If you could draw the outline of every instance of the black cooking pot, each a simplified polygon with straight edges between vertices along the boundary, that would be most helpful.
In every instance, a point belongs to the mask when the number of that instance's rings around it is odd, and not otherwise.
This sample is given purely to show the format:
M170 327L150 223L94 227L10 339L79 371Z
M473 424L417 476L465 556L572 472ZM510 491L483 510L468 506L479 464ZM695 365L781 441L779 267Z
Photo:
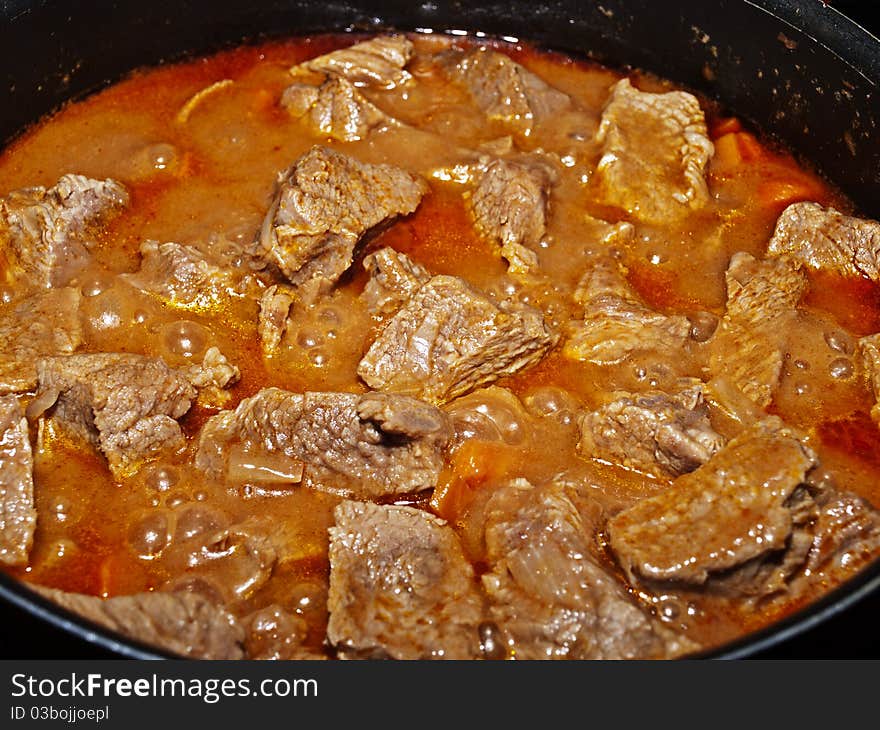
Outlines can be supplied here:
M215 0L153 0L146 2L100 0L74 4L64 0L6 0L0 4L0 65L6 78L0 85L0 139L9 139L63 103L115 81L134 68L207 52L249 39L327 31L385 29L482 32L490 36L512 37L616 66L629 65L649 70L710 96L805 157L870 216L880 218L880 107L875 96L880 79L880 41L818 0L668 0L601 0L589 4L581 0L425 1L420 4L407 0L260 0L250 3ZM2 626L32 631L39 656L83 655L73 641L86 642L107 654L146 658L160 656L156 651L97 628L34 595L23 586L0 573L0 597L10 618ZM850 582L789 619L713 652L710 656L741 657L761 652L831 619L854 615L857 601L880 595L880 560Z

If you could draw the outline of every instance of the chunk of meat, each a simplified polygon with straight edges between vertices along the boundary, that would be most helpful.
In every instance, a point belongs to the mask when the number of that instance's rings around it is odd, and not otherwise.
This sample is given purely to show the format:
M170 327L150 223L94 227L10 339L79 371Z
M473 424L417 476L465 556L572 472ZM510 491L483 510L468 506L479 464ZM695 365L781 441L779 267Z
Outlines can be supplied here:
M650 616L629 597L620 582L601 567L594 557L593 536L589 534L565 484L556 483L537 488L520 478L496 491L489 502L486 515L485 540L490 571L481 579L491 602L491 615L502 631L509 635L514 656L524 659L643 659L672 657L697 648L691 641L677 636Z
M120 183L112 180L95 180L79 175L65 174L52 188L36 187L14 191L0 201L0 235L8 265L8 275L15 281L45 288L65 285L86 262L91 244L90 237L96 225L118 211L128 203L128 193Z
M819 510L812 532L813 537L806 566L813 572L819 571L832 572L840 570L851 570L862 566L875 555L880 543L880 513L865 500L857 495L832 489L817 498Z
M363 265L368 274L369 278L361 297L370 313L386 315L396 312L419 288L430 280L431 276L427 270L404 254L386 247L372 253L364 258Z
M70 354L78 348L82 340L82 330L79 313L81 299L80 290L69 287L36 292L6 307L0 316L0 393L20 393L33 390L37 384L36 361L42 357Z
M408 507L384 506L365 503L344 502L335 509L335 526L330 529L330 575L328 639L343 658L384 657L399 659L472 659L479 655L478 627L482 616L482 600L470 565L453 530L443 521L424 511Z
M536 125L571 108L571 100L567 95L551 86L538 76L504 54L485 47L479 47L464 52L454 51L447 55L446 64L448 73L453 80L464 85L480 108L490 119L500 122L514 131L529 135Z
M589 361L601 365L611 365L620 362L632 353L649 350L672 351L679 350L689 338L691 323L686 317L677 315L667 316L648 307L626 280L627 269L611 256L598 255L593 258L576 291L575 300L584 306L584 320L576 324L564 348L565 355L573 359Z
M136 288L153 294L175 306L187 307L210 308L230 297L240 297L245 295L254 281L252 277L242 271L219 265L196 248L172 242L160 243L156 241L145 241L140 248L142 258L141 267L137 272L120 275L123 279Z
M27 564L36 526L37 514L34 504L33 457L29 438L27 422L20 404L14 396L1 396L0 401L0 563L13 566Z
M351 142L363 139L374 129L397 126L398 122L377 107L365 97L350 83L344 79L334 78L326 81L319 87L298 83L293 84L283 92L281 103L293 116L306 119L313 128L322 135L343 142Z
M802 562L809 547L809 540L803 541L803 527L812 516L812 502L803 488L807 472L817 464L816 455L775 418L769 418L743 431L699 469L678 478L668 490L639 502L609 520L608 531L611 547L625 570L633 578L701 585L713 578L726 579L735 568L744 570L751 576L765 560L790 573L794 568L793 562ZM762 576L762 591L777 586L781 577ZM789 551L794 551L799 561L786 561ZM732 584L741 583L745 593L745 583L734 574Z
M779 217L767 250L770 255L786 254L810 268L828 270L845 275L863 276L880 283L880 222L847 216L832 208L824 208L817 203L801 202L788 206Z
M880 332L860 338L858 348L863 368L868 377L869 383L875 401L870 412L873 420L880 426Z
M501 246L501 255L509 262L509 270L513 273L526 273L537 265L538 259L535 249L545 234L549 190L554 181L555 173L551 167L536 158L531 160L512 161L499 159L492 162L487 166L470 198L470 208L478 229L488 238Z
M258 333L264 353L270 355L277 351L287 329L288 319L295 300L291 292L286 288L273 285L266 290L262 296L259 303Z
M583 414L579 419L580 439L578 450L587 457L604 460L643 472L664 474L676 476L693 470L703 464L723 446L724 440L712 427L700 384L687 387L674 394L655 391L642 394L619 394L609 403L594 411Z
M270 387L241 402L235 411L225 411L208 420L199 437L196 465L216 479L228 474L232 463L230 448L236 445L246 454L276 454L301 465L303 485L363 498L415 492L434 487L443 464L443 450L452 434L447 417L433 406L405 396L380 394L318 393L297 394Z
M224 609L197 595L180 593L148 592L105 599L93 596L65 592L40 586L29 586L36 592L66 609L106 629L117 632L135 640L181 656L202 659L243 659L244 631L234 616Z
M186 372L186 376L190 383L199 389L213 388L224 389L237 382L240 377L240 370L228 360L217 347L213 346L205 352L202 363L190 366Z
M537 362L556 341L538 310L522 304L503 303L498 306L457 277L435 276L418 290L384 327L358 366L358 374L371 388L409 393L433 402L444 402L477 386L517 372Z
M388 89L392 89L406 82L411 76L405 69L413 54L414 47L411 41L402 35L390 35L371 39L312 59L291 70L296 76L301 68L327 74L344 79L356 85Z
M797 315L796 308L807 287L808 281L800 266L785 256L761 262L745 252L739 252L732 257L726 274L727 290L727 309L709 344L709 367L713 375L723 375L761 407L766 407L771 401L780 377L787 338L786 333L793 324Z
M274 201L265 219L258 244L257 255L278 266L295 286L317 279L326 287L332 285L351 265L355 246L367 231L398 216L413 212L428 189L424 180L394 166L366 164L327 148L315 146L281 176Z
M623 79L614 86L603 113L596 140L601 145L602 155L597 167L600 194L606 203L620 207L644 221L657 224L674 223L693 210L701 208L708 202L709 194L704 175L706 166L715 149L709 139L703 113L696 98L689 93L678 91L659 94L643 92L633 87L628 79Z
M193 380L205 387L230 382L237 371L229 373L230 364L213 348L207 354L203 366L187 370L173 370L160 358L124 353L85 354L40 359L37 363L39 388L27 414L32 418L49 411L52 418L68 431L94 445L104 453L115 476L124 476L136 469L141 462L163 451L178 450L186 444L177 420L186 413L198 392Z

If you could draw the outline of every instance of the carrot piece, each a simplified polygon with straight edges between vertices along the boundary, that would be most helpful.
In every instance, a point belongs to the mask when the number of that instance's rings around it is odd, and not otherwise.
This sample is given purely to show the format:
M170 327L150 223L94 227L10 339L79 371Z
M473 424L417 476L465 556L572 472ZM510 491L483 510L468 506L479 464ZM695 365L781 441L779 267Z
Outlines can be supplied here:
M728 133L714 140L715 152L712 165L721 170L730 170L740 165L744 161L737 141L737 133Z
M782 209L795 202L808 201L820 201L825 196L822 188L814 181L806 177L790 177L782 179L768 179L761 182L758 187L758 197L765 206Z
M448 521L454 523L463 515L481 488L502 478L512 465L515 453L514 448L502 443L473 440L469 440L462 444L453 456L449 465L441 474L429 505L434 512Z
M728 134L742 131L742 125L739 119L735 117L727 117L716 120L712 127L711 133L711 137L715 139Z
M736 139L743 162L757 162L771 157L771 154L753 135L746 132L736 133Z
M97 595L105 597L135 593L145 590L148 582L145 571L131 560L122 555L116 554L110 554L102 560L98 569L98 590Z

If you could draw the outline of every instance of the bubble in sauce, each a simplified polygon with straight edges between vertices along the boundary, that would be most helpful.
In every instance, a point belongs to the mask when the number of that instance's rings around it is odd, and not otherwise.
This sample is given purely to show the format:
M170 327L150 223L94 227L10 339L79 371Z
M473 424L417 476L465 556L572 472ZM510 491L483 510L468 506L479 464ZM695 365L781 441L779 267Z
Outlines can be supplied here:
M327 595L327 587L323 584L316 581L305 581L294 586L289 595L289 606L295 614L309 620L309 616L320 617L326 609Z
M854 350L853 341L849 334L842 330L833 330L825 334L825 340L828 346L833 350L846 354L852 354Z
M297 343L305 349L311 349L323 344L324 340L320 334L309 329L302 329L297 336Z
M65 522L69 516L70 510L70 503L64 496L58 496L51 501L50 506L50 511L54 519L58 522Z
M832 378L843 380L852 377L854 373L854 367L852 361L844 357L833 359L829 364L829 373Z
M486 659L493 660L502 660L507 658L507 648L506 648L503 635L498 626L493 622L488 621L480 624L478 628L480 643L480 649Z
M100 295L112 286L112 282L108 276L100 273L94 273L86 276L82 281L80 288L82 295L90 298Z
M166 349L173 354L186 358L192 358L203 354L207 347L208 337L205 328L195 322L187 320L181 320L168 324L163 328L164 342Z
M719 323L719 318L715 315L709 312L695 312L688 317L691 324L690 335L691 339L697 342L706 342L712 337Z
M159 465L152 468L148 473L145 480L145 484L148 489L160 492L166 492L178 483L180 479L179 471L174 467L167 465Z
M140 519L130 528L128 538L129 544L138 556L145 559L152 559L159 555L170 542L169 515L164 511L156 511Z
M341 314L335 309L330 307L326 307L319 312L319 318L325 322L332 324L339 324L342 320Z
M543 386L532 391L525 396L524 403L528 411L534 415L542 417L550 417L554 418L564 425L568 425L574 421L574 415L578 409L579 405L575 398L567 391L555 386Z
M226 526L228 521L225 515L218 509L202 504L194 504L186 507L177 515L177 521L175 533L175 540L188 540L198 535L209 533Z
M180 156L176 147L168 143L157 143L147 145L136 151L131 160L131 175L137 179L148 178L157 173L174 171L179 164Z

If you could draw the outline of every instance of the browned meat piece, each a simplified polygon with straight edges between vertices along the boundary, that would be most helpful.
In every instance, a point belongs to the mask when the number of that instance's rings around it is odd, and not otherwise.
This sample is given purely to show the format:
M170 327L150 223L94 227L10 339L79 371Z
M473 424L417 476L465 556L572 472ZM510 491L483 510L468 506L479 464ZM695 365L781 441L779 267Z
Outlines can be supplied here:
M423 511L411 508L344 501L335 511L336 524L330 531L330 577L328 638L343 658L384 657L399 659L473 659L479 655L478 627L482 614L482 602L470 563L466 559L454 531L443 521Z
M450 77L466 87L480 108L490 119L499 121L518 133L529 134L535 125L571 108L571 100L567 95L549 85L539 77L505 55L484 47L478 47L465 52L455 51L447 55L447 67Z
M774 417L758 423L735 437L702 467L677 479L669 490L639 502L608 521L609 543L627 574L644 579L701 585L713 578L723 579L729 591L771 593L805 558L811 542L804 529L813 515L813 503L803 486L807 472L817 464L816 456ZM772 567L774 575L759 570L765 562ZM729 575L735 569L743 570L747 580L741 575Z
M768 254L776 255L787 254L810 268L830 270L845 275L864 276L874 281L880 281L880 222L847 216L832 208L824 208L816 203L802 202L789 205L778 219L774 233L768 246Z
M576 301L584 306L584 320L576 325L564 348L565 355L573 359L589 361L601 365L610 365L620 362L632 353L647 350L674 351L680 349L688 339L691 328L690 320L683 316L668 316L655 311L646 305L628 283L624 266L611 257L599 255L593 258L589 268L580 281L575 295Z
M11 305L0 314L0 393L33 391L37 384L36 360L42 357L73 353L82 342L82 332L79 314L81 296L78 289L62 288L37 292Z
M800 267L785 256L761 262L747 253L740 252L733 256L726 274L727 290L727 310L709 344L710 358L710 371L715 375L723 375L762 408L770 403L781 373L787 331L795 320L797 306L807 287L807 279Z
M22 408L15 396L2 396L0 400L0 563L8 565L27 565L36 525L37 515L34 504L33 459L27 425Z
M214 477L232 476L246 462L258 467L266 456L280 460L273 467L279 482L298 483L324 490L364 498L415 492L434 487L443 464L443 450L452 433L447 417L433 406L405 396L380 394L318 393L297 394L269 387L241 402L235 411L225 411L209 419L200 433L196 465Z
M697 648L691 641L677 636L637 606L617 579L602 568L593 556L593 536L589 534L563 483L556 483L536 488L521 478L495 491L487 508L485 536L488 560L491 570L483 576L483 584L491 600L491 615L502 631L509 635L514 656L523 659L643 659L672 657Z
M301 64L303 68L340 77L357 85L391 89L407 81L411 77L405 68L413 54L414 48L412 42L400 35L378 37L314 58ZM299 67L294 67L291 71L296 75L299 71Z
M162 359L126 353L85 354L40 359L37 363L39 386L36 397L29 408L29 417L35 417L47 412L67 430L99 448L107 458L112 472L118 477L133 471L140 462L162 451L179 449L185 445L184 436L176 420L186 413L197 394L197 384L203 387L222 387L235 378L237 372L215 348L206 353L204 364L185 370L170 369Z
M361 297L370 312L374 314L391 314L398 310L419 288L430 280L430 274L424 267L413 261L409 257L390 248L383 248L365 257L363 264L369 278Z
M99 181L78 175L69 174L62 176L53 188L36 187L14 191L0 201L0 237L9 266L9 273L16 279L40 287L64 285L86 262L90 245L89 235L96 224L128 204L128 193L122 185L112 180Z
M667 474L676 476L693 470L705 462L723 446L724 440L712 427L700 384L688 387L673 395L657 391L640 394L619 394L614 400L595 411L582 415L579 420L581 438L578 446L579 452L588 457L607 461L643 472Z
M555 342L555 338L546 325L540 312L526 305L504 303L497 305L456 276L436 276L418 290L384 327L358 366L358 374L371 388L409 393L434 402L444 402L475 387L514 373L537 362Z
M144 643L181 656L203 659L243 659L244 631L234 616L224 609L196 595L181 593L148 592L105 599L93 596L65 592L39 586L29 586L46 598L102 627Z
M225 388L237 382L240 376L240 372L238 368L230 363L217 347L210 347L205 353L201 364L190 366L186 371L186 378L198 389L215 388Z
M365 164L327 148L315 146L282 175L274 201L266 217L258 245L258 255L277 265L294 285L301 285L317 279L325 286L331 286L351 265L355 246L367 231L400 215L413 212L428 189L425 181L395 166Z
M395 126L399 123L383 112L367 99L350 83L344 79L334 78L326 81L319 87L296 83L287 88L282 95L281 103L294 117L304 117L321 135L343 142L351 142L365 138L372 129Z
M290 291L282 287L272 286L265 291L260 300L259 305L258 332L264 353L270 355L276 351L280 345L287 328L289 315L294 304L294 298Z
M254 281L250 276L234 269L218 265L194 247L171 242L160 244L155 241L147 241L141 247L142 262L139 271L120 276L135 288L149 292L176 306L209 308L230 297L242 297Z
M537 159L532 160L510 161L497 159L487 166L470 198L471 210L478 229L487 237L501 246L501 254L509 263L509 270L514 273L525 273L538 264L535 249L545 234L548 192L554 180L555 173L549 166Z
M874 398L874 404L871 409L871 418L880 425L880 333L863 337L859 341L858 346L863 368L867 375Z
M831 489L817 498L819 509L813 530L813 538L807 563L807 567L813 572L820 570L828 572L859 567L872 558L880 545L880 513L865 500L853 494Z
M673 223L692 210L701 208L710 199L703 171L715 149L708 138L704 115L694 95L680 91L659 94L642 92L634 88L627 79L623 79L614 86L604 111L596 139L601 144L602 154L597 170L601 194L605 202L622 208L644 221L658 224Z

